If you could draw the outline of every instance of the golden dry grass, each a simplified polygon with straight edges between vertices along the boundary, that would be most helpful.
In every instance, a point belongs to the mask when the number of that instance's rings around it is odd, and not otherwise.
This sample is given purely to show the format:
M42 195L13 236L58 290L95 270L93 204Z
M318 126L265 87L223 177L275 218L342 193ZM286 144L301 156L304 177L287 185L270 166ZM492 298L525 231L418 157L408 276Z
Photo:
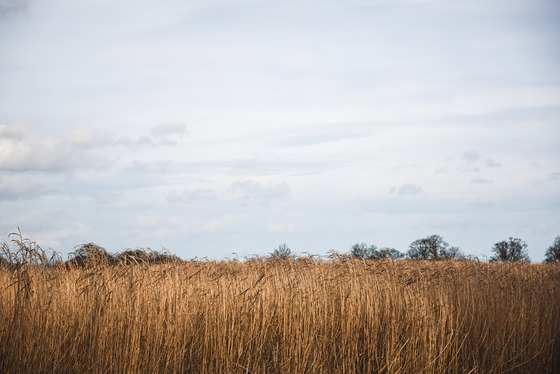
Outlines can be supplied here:
M0 369L6 373L137 373L520 373L555 373L560 365L560 265L494 264L472 262L374 261L337 259L329 261L290 260L286 261L200 262L108 266L102 265L70 269L38 266L0 269Z

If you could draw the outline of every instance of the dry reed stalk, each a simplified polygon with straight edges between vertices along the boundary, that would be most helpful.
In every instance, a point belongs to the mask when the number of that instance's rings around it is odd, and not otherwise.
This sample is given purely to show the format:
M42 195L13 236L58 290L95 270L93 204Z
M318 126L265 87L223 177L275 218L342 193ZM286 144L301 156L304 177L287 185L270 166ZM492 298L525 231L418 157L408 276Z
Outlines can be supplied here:
M490 264L474 262L366 261L340 259L329 261L298 261L204 262L122 265L113 266L103 263L85 268L25 267L30 292L22 292L14 282L19 275L14 269L0 269L0 369L7 373L66 372L281 373L552 373L560 364L560 265Z

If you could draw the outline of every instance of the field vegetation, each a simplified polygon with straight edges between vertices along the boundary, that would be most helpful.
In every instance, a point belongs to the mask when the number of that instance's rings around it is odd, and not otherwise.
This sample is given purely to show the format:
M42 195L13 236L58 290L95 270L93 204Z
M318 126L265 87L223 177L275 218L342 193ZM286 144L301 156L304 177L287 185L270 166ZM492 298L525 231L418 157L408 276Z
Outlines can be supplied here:
M525 262L484 263L473 261L442 260L438 261L381 259L366 260L348 256L335 256L327 260L281 256L243 261L181 261L175 257L140 251L108 257L96 246L79 248L73 261L63 262L57 256L47 256L37 245L19 236L14 249L4 243L4 262L0 269L0 371L7 373L126 373L131 372L154 373L556 373L560 367L560 266L556 264L532 264Z

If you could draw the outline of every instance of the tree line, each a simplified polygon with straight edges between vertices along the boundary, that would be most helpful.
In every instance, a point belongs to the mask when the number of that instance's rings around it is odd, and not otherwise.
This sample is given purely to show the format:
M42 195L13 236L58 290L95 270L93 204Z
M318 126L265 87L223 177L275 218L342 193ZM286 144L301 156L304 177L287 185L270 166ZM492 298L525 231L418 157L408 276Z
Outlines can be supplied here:
M110 253L94 243L84 244L77 246L75 251L70 254L68 260L63 261L60 255L55 252L50 256L34 242L23 237L18 228L18 233L11 233L17 238L12 240L15 246L15 251L5 242L0 245L0 267L19 267L29 265L64 266L68 268L96 266L100 264L111 265L123 264L128 265L141 263L150 264L177 262L183 262L181 258L166 252L159 252L148 249L128 249L120 253ZM349 251L341 255L336 252L338 256L367 260L378 260L387 259L398 260L403 259L436 261L441 260L479 260L474 256L464 254L457 246L450 246L440 235L431 235L425 238L417 239L410 244L407 252L401 252L393 248L385 247L381 248L363 243L358 243L352 246ZM491 262L530 262L526 242L518 238L510 238L493 244ZM300 258L285 244L281 244L264 259L273 261L295 259ZM557 236L551 246L546 250L544 263L560 263L560 236ZM258 256L246 260L263 259ZM190 261L197 261L196 258ZM317 256L307 256L312 258Z
M401 252L393 248L384 247L380 248L374 245L369 245L365 243L358 243L352 246L349 252L344 255L358 259L371 260L391 259L396 260L402 259L425 260L471 260L476 258L474 256L464 254L457 246L450 246L440 235L431 235L427 237L415 240L410 244L407 252ZM492 255L489 262L531 262L527 249L528 244L520 238L509 237L508 239L495 243L492 248ZM544 263L560 263L560 236L557 236L551 246L546 250ZM282 244L270 254L270 258L275 259L285 259L294 258L295 256L291 250L286 244Z

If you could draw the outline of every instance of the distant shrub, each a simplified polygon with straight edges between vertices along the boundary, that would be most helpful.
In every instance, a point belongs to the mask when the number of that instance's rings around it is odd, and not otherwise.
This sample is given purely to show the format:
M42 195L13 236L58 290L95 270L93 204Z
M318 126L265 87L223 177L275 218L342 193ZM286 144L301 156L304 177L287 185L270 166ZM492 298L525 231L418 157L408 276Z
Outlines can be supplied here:
M164 263L179 262L183 261L178 257L165 252L164 253L156 252L148 248L146 249L138 249L134 250L130 249L124 251L116 255L115 258L116 262L126 265L130 265L143 263L152 264Z
M177 256L164 252L157 252L150 249L129 249L117 254L112 254L108 252L103 248L93 243L78 246L76 251L72 252L69 260L65 263L67 267L89 267L102 266L125 265L146 264L177 263L184 261Z
M295 259L296 256L292 253L291 249L284 243L285 244L282 244L270 254L269 259L274 260L286 260Z
M106 251L105 248L99 246L94 243L90 243L84 244L75 247L76 249L74 252L70 253L69 258L65 263L67 267L85 267L106 266L116 264L116 260L114 256Z

